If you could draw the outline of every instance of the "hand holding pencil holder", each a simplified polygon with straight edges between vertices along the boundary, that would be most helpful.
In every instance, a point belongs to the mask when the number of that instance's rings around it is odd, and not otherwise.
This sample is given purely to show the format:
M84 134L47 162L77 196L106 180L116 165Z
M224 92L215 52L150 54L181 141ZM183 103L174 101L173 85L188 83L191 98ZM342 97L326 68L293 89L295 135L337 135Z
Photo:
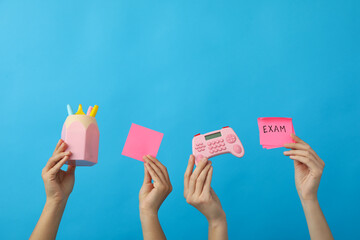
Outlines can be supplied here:
M66 164L74 166L91 166L96 164L98 160L99 140L100 135L97 122L95 118L97 107L95 104L94 109L96 108L95 113L91 114L92 112L90 107L87 115L83 114L81 104L76 114L72 114L72 110L69 111L69 104L68 106L69 115L66 119L62 129L61 138L69 146L66 150L72 153L69 159Z

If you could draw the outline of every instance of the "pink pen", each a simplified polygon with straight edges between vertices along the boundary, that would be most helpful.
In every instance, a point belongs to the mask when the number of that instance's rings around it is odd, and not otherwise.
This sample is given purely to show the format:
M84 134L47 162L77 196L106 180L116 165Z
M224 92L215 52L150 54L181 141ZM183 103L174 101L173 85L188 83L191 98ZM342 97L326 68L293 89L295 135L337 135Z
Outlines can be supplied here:
M92 106L89 106L88 110L86 115L89 116L93 108Z

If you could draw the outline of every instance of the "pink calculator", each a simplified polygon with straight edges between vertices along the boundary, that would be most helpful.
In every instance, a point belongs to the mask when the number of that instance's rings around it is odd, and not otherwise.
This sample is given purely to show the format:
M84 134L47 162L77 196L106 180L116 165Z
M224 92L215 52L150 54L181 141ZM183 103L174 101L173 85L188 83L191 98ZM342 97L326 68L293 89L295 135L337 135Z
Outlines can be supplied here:
M239 158L244 156L244 149L242 144L240 140L232 128L225 126L221 130L210 132L206 134L199 134L201 133L195 135L192 142L193 154L195 157L195 161L196 165L203 157L209 158L226 153L230 153Z

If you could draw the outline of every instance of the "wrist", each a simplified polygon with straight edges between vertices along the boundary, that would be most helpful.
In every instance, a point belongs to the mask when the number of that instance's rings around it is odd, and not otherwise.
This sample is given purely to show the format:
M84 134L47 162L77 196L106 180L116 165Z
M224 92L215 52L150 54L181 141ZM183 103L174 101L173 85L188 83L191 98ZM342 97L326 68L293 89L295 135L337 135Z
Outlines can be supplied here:
M301 204L304 206L311 206L318 205L319 203L317 198L306 199L300 198Z
M214 228L222 226L226 226L227 224L226 219L226 215L224 211L223 211L217 216L212 218L208 218L208 223L210 228Z
M46 201L45 205L53 207L56 207L65 206L67 202L68 198L56 199L58 198L47 198Z
M58 214L60 213L62 214L65 209L67 201L57 201L53 199L47 199L44 206L44 211L48 213Z
M148 209L140 208L140 218L142 219L153 218L157 218L158 216L158 211L154 209Z
M309 199L305 200L301 200L301 202L305 215L314 213L315 212L320 209L320 207L319 203L317 199Z

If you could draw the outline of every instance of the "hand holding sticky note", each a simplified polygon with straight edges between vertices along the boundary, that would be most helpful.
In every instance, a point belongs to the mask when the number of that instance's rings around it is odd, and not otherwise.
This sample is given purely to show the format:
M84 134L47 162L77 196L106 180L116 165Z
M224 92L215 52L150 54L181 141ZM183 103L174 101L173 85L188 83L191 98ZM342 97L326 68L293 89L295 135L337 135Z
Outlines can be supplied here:
M258 118L258 122L260 137L260 143L264 148L269 149L283 147L284 144L294 142L291 136L291 133L295 133L294 130L291 118L286 118L271 117L267 118Z
M163 133L158 132L148 128L132 123L128 136L121 154L140 161L143 161L143 156L148 154L154 157L156 157L158 151L163 137Z

